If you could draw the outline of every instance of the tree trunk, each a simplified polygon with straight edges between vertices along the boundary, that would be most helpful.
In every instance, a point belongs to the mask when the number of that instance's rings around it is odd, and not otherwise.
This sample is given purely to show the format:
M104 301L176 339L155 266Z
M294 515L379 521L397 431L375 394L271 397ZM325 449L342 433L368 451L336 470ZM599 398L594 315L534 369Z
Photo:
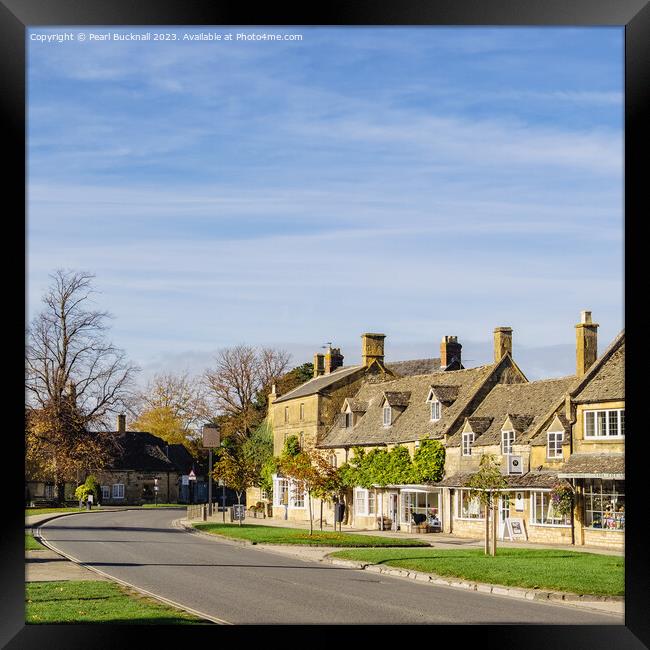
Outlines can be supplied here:
M309 510L310 536L313 534L313 524L312 503L312 498L310 490L308 493Z
M491 505L489 499L484 505L485 511L485 533L484 554L488 555L490 551L489 548L489 542L490 536L489 532L490 528L490 507Z
M493 499L492 528L492 550L491 554L493 557L496 556L497 542L497 532L498 510L498 503L497 498Z

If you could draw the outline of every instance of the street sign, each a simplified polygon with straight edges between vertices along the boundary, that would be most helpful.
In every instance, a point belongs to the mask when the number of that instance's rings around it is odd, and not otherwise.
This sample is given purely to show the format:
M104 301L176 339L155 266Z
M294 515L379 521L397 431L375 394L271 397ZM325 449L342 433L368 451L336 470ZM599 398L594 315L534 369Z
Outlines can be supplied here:
M235 504L232 510L232 520L245 520L245 505Z
M218 427L211 425L204 425L202 429L202 446L205 448L215 448L220 447L221 442L220 437L220 431Z
M189 485L189 476L187 475L182 475L182 485L186 486Z
M194 470L191 470L189 476L188 474L188 479L191 481L196 481L196 476Z
M159 491L159 487L156 485L155 484L154 489L156 492Z

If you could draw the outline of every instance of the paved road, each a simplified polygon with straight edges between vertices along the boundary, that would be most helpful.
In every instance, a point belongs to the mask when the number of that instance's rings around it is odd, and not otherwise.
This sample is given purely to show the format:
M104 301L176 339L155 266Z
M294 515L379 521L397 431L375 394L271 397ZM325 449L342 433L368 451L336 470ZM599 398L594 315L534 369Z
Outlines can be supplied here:
M177 510L145 510L91 514L59 518L42 525L42 536L55 547L79 560L122 580L195 610L233 624L375 624L442 623L620 624L620 618L563 606L546 604L422 584L412 580L388 577L353 569L305 561L260 550L207 539L172 527L172 521L183 515Z

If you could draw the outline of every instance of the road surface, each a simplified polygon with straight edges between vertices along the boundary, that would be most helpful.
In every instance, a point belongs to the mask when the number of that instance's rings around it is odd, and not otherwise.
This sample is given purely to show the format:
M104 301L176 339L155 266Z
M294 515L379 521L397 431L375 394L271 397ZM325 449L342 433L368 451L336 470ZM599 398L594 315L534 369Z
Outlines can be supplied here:
M321 563L305 561L258 549L205 538L172 526L173 520L183 517L183 512L175 509L146 510L92 513L55 519L41 526L42 537L55 548L88 565L135 586L226 623L237 624L451 624L476 623L589 624L621 624L620 617L571 607L470 592Z

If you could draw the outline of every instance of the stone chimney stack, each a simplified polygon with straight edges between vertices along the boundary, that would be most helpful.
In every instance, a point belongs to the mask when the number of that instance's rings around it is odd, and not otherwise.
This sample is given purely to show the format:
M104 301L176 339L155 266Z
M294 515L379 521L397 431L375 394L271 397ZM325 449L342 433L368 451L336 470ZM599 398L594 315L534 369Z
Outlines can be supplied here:
M370 366L373 361L376 360L383 363L384 359L384 340L386 336L385 334L377 333L365 333L361 335L362 341L362 364L366 367Z
M335 370L343 365L343 361L344 357L340 352L340 348L331 348L329 345L324 356L324 374L329 374Z
M496 327L494 330L494 362L497 363L508 353L512 356L512 328L508 327Z
M598 324L592 322L592 318L591 311L581 311L581 322L575 326L576 330L576 373L578 377L583 376L597 359L597 334Z
M325 374L324 358L325 356L324 354L316 353L314 356L313 367L314 365L314 372L313 376L317 377Z
M126 431L126 415L124 414L119 414L117 417L117 429L118 433L125 433Z
M440 360L441 370L457 362L459 370L461 363L461 353L462 345L457 340L457 336L443 336L440 346Z

